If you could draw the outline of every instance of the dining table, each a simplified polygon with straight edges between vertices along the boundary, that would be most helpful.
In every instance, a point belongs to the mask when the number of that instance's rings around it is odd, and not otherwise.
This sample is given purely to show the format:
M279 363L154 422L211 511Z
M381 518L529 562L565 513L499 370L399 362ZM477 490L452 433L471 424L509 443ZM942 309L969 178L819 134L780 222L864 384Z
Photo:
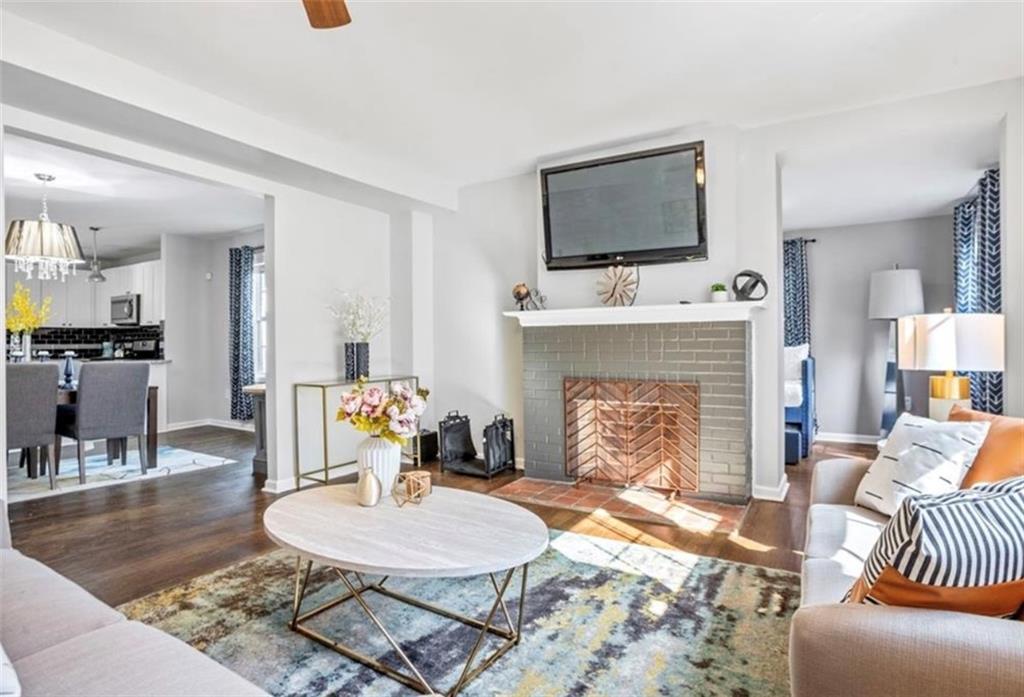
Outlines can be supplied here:
M146 439L147 470L157 466L159 398L158 400L158 386L149 386L147 394L146 407L145 431ZM56 400L58 405L68 405L77 403L77 386L73 384L69 387L62 385L57 388ZM28 467L28 476L33 479L41 474L38 459L33 448L26 455ZM114 456L118 456L120 447L118 439L107 439L106 446L109 452L113 452Z

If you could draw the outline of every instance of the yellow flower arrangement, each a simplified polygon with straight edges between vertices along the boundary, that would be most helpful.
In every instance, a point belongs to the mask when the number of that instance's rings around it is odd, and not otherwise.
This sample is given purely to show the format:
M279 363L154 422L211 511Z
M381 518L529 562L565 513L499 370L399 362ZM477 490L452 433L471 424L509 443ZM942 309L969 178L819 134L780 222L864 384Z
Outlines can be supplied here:
M16 281L14 293L6 309L6 327L9 332L30 334L37 329L41 327L49 320L51 308L52 298L47 296L38 305L32 301L29 288Z

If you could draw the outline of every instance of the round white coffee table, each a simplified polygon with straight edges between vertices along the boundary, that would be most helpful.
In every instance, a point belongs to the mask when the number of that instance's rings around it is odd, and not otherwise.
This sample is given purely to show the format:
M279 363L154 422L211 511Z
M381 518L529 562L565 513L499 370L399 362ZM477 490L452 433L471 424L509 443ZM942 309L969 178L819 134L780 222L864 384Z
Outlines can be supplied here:
M289 628L425 694L436 693L362 597L372 591L479 629L479 634L457 683L444 694L453 695L520 641L528 565L548 547L548 528L535 514L511 502L477 493L437 486L421 503L399 506L390 498L383 498L376 507L360 507L356 501L355 485L336 485L302 490L275 502L264 513L264 529L276 543L297 555L293 613ZM486 575L497 596L484 620L467 617L392 590L384 585L388 577L463 577ZM353 598L394 649L412 674L401 672L313 630L305 624L309 619ZM313 562L333 568L347 592L309 611L300 611ZM517 617L514 622L503 599L517 570L521 572L520 593ZM473 663L488 632L505 640L474 668ZM362 574L383 576L370 584ZM498 625L499 611L507 628Z

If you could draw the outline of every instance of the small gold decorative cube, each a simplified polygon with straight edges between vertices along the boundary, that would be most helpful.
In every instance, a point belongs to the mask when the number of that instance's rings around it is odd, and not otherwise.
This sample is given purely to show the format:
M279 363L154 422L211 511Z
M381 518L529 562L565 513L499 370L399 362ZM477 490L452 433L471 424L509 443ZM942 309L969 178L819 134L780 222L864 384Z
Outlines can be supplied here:
M396 478L392 494L395 501L400 507L409 502L418 504L431 493L432 487L430 472L424 471L401 472Z

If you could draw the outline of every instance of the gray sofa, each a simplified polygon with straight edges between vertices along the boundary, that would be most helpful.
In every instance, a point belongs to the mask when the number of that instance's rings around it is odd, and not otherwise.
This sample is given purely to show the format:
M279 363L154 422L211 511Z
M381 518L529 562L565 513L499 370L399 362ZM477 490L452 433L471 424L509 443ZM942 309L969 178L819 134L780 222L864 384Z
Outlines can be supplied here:
M1024 694L1024 622L945 611L839 603L860 573L861 568L888 519L883 515L854 505L855 490L870 463L858 460L836 459L819 462L813 473L802 576L803 597L791 625L790 656L792 692L795 697L821 697L954 695L958 697L1019 697Z
M127 619L66 578L11 548L5 502L0 500L0 640L17 676L24 697L97 696L262 696L266 693L181 641L148 626ZM5 670L1 692L12 692L10 679Z

